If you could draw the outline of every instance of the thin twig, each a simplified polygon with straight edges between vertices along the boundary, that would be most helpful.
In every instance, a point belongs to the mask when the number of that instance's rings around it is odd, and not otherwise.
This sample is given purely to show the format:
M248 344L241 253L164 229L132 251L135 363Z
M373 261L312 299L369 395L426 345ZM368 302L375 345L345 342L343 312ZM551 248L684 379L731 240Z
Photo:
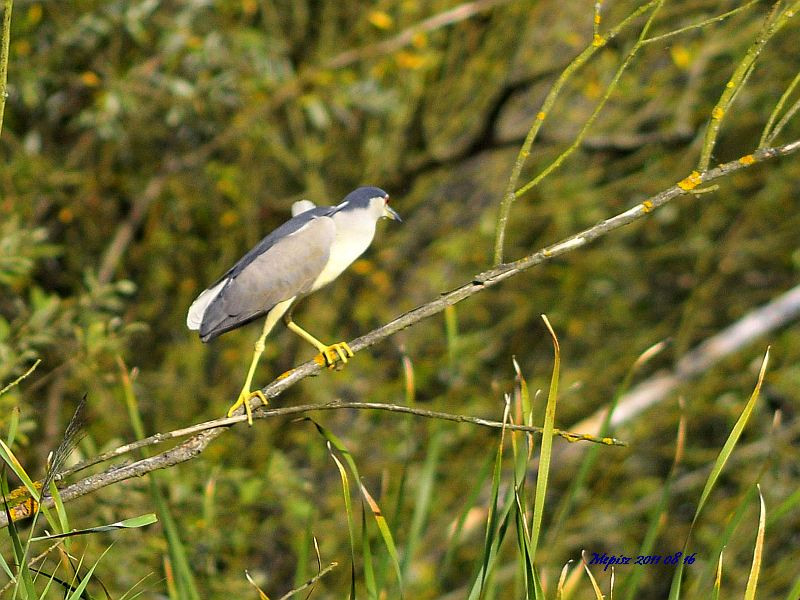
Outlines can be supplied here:
M31 558L28 562L28 567L30 568L43 559L51 552L55 549L61 544L61 540L59 540L54 543L48 548L35 557ZM17 580L11 579L0 589L0 595L1 595L14 584L15 584Z
M2 126L5 106L7 95L7 74L9 55L10 29L13 0L4 0L3 5L2 38L0 42L0 133L2 130Z
M24 373L1 389L0 390L0 396L1 396L14 387L29 376L38 366L41 363L42 359L37 359L33 365Z
M784 92L770 115L764 128L759 143L759 147L765 147L772 143L772 142L782 128L781 124L773 130L772 128L774 123L788 99L791 95L796 87L800 84L800 73L799 71ZM786 115L780 122L786 121ZM792 112L790 108L790 110L788 114Z
M333 562L299 587L289 591L278 600L287 600L297 593L306 589L313 585L328 573L338 566L338 562Z
M778 147L761 149L752 154L719 166L704 173L694 172L683 180L649 199L617 215L603 221L583 231L514 262L500 265L476 276L468 283L427 303L352 341L349 345L356 352L371 346L399 331L438 313L444 309L528 269L579 248L626 225L643 218L648 214L678 197L690 194L696 187L773 158L790 155L800 150L800 139ZM177 446L156 455L129 464L116 466L65 487L60 494L65 502L90 493L112 484L188 461L200 454L208 445L226 429L221 423L213 429L202 431ZM285 376L274 381L261 391L272 400L303 379L321 371L322 367L312 360L297 367ZM265 407L255 408L254 415L260 419ZM0 527L7 525L6 516L0 514Z
M707 169L720 131L722 121L738 93L742 89L754 67L756 61L769 40L800 10L800 0L778 13L781 3L777 1L773 6L772 10L766 19L762 29L757 35L755 40L748 49L745 55L732 74L711 114L711 118L707 128L697 169L702 172Z
M520 175L537 135L565 84L592 56L638 17L652 7L656 5L659 0L652 0L638 8L604 36L597 35L589 45L573 59L571 63L564 69L549 91L534 120L519 151L516 159L500 205L496 226L494 253L494 265L502 263L506 229L511 207L517 196L516 189Z
M407 28L389 39L367 46L344 51L335 56L325 63L326 68L337 69L345 67L364 59L392 53L411 43L417 35L435 30L470 18L475 15L503 4L507 4L511 0L476 0L461 4L453 8L425 19L417 24Z
M309 412L348 409L359 410L378 410L403 413L427 418L466 423L492 428L502 428L503 423L478 417L429 410L403 405L366 402L344 402L336 400L325 404L309 404L267 409L254 413L253 419L265 419L288 416ZM145 447L157 445L170 440L185 437L209 430L229 427L248 420L245 414L206 421L189 427L156 434L119 447L82 462L60 472L57 479L61 480L70 475L96 465ZM587 441L609 445L625 446L625 442L612 438L604 439L592 436L555 429L553 433L570 441ZM506 425L507 429L523 431L530 433L542 433L542 427L518 425Z

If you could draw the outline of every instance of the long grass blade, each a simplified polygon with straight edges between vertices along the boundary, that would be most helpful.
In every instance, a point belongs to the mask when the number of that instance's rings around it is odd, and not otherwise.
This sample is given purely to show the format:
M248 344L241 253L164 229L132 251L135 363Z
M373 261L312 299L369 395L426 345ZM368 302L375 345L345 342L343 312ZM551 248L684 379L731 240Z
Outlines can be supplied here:
M346 470L341 462L332 450L331 444L329 440L328 445L329 453L334 461L339 472L342 485L348 528L350 537L351 557L351 582L349 598L355 600L356 596L356 583L355 566L356 562L355 549L355 528L352 513L352 502L349 481Z
M682 459L685 445L686 418L684 411L684 401L680 397L679 402L681 413L679 421L676 439L676 449L672 466L664 484L658 504L654 507L650 514L648 527L637 555L647 556L651 555L662 526L665 521L666 512L673 485L677 476L677 471ZM633 600L638 597L638 586L644 574L643 569L634 569L625 580L623 590L625 600Z
M437 470L440 462L442 443L442 431L438 423L432 423L429 429L430 433L427 452L423 466L415 499L413 512L403 558L400 564L402 577L406 578L415 551L420 541L430 511Z
M723 552L719 552L719 557L716 569L715 577L712 595L712 600L719 600L720 594L722 574L723 560Z
M763 552L766 517L766 508L759 484L758 489L760 504L759 524L751 567L744 596L744 600L755 600Z
M153 472L148 475L148 481L151 495L162 525L170 557L169 563L174 579L174 584L178 594L182 598L193 600L200 600L200 595L192 571L186 548L182 541L179 529L159 486L159 473ZM135 435L139 439L146 437L137 399L133 385L131 374L121 357L117 355L117 362L119 369L123 393L130 422ZM148 454L143 448L142 455L147 458Z
M535 493L531 537L531 558L535 559L539 541L546 493L548 482L552 447L560 368L560 348L557 337L546 315L541 316L551 336L554 349L554 360L550 386L546 407L542 435L539 466Z
M373 514L387 550L394 564L395 570L398 576L398 583L401 598L403 594L403 581L397 551L386 520L377 504L362 483L355 461L352 455L340 439L332 432L312 419L304 419L312 422L323 437L327 440L328 444L341 453L359 487L362 497L368 504ZM365 569L370 568L374 570L374 566L365 564Z
M8 492L8 487L5 467L4 465L0 473L0 491L2 492L4 509L8 519L8 525L7 530L11 539L14 558L16 569L16 578L17 582L21 581L24 592L28 598L36 598L36 596L30 571L28 567L26 550L23 546L16 525L12 519L5 497Z
M475 476L473 484L461 509L460 513L451 530L444 559L442 560L441 574L444 576L449 573L463 530L469 516L473 511L482 491L494 463L494 457L490 455L485 461L481 468Z
M604 600L603 595L599 586L596 580L591 572L585 559L585 551L582 551L582 562L585 570L590 580L595 596L596 600Z
M369 537L369 531L367 526L366 507L362 501L361 506L361 534L362 552L364 568L364 581L368 596L374 600L378 600L378 586L377 586L372 552Z
M569 560L563 567L557 584L556 595L556 600L563 600L566 580L572 560Z
M750 397L727 439L715 462L702 493L684 545L684 554L688 545L691 534L695 524L722 471L731 455L752 413L759 396L769 361L770 349L768 348L763 358L756 385ZM669 596L669 600L679 600L684 563L679 560L674 573Z
M111 546L109 546L92 566L80 582L66 599L67 600L78 600L82 598L84 591L92 577L94 571L99 563L108 551L110 550Z
M400 565L399 557L394 540L387 522L381 511L379 506L362 482L360 488L363 497L370 509L372 513L392 562L398 579L400 591L400 598L403 598L403 576Z
M581 491L585 489L586 483L600 455L600 445L593 445L584 451L584 456L575 476L571 480L568 490L559 504L548 531L548 541L553 542L570 514ZM648 348L638 356L631 366L620 384L616 389L607 410L597 435L600 439L613 435L611 420L621 397L627 392L634 378L641 368L666 348L668 344L662 340Z
M121 529L130 529L143 527L159 521L154 513L149 513L140 516L109 524L47 536L40 536L31 538L31 541L41 541L58 539L110 531Z
M507 396L503 416L503 425L498 449L495 458L495 462L492 477L492 485L487 518L487 525L482 558L482 565L479 577L479 593L482 593L486 577L489 571L489 565L493 552L493 547L496 539L498 518L497 511L500 484L502 472L502 461L505 437L506 431L505 426L508 420L510 409L510 400Z

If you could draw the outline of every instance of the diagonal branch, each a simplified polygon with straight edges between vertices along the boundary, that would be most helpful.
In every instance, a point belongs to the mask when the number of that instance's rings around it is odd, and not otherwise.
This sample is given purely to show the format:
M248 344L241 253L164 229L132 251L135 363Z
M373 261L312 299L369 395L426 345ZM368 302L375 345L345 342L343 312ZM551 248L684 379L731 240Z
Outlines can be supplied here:
M761 149L754 153L721 165L702 174L695 172L673 186L625 211L574 235L511 263L503 264L477 275L468 283L408 312L367 334L352 341L349 345L356 352L369 347L398 332L442 311L447 307L485 290L523 271L583 246L609 233L644 217L651 212L677 198L691 193L696 187L773 158L790 155L800 150L800 139L781 146ZM85 478L64 488L60 494L64 502L90 493L109 485L188 461L198 455L231 424L227 423L223 426L201 432L180 444L159 454L128 464L115 466L105 471ZM320 371L322 367L314 361L309 361L290 371L288 375L272 382L261 391L272 400L303 379ZM0 527L7 525L6 514L0 516ZM256 415L264 414L264 406L254 410Z

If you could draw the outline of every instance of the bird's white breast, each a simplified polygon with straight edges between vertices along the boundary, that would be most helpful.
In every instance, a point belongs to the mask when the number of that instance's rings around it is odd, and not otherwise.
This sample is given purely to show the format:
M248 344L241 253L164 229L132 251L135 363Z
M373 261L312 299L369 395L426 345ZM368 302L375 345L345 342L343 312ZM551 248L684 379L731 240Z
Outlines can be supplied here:
M334 280L368 248L372 241L375 233L375 220L371 218L366 218L358 211L343 211L335 214L331 217L336 225L336 235L330 250L328 261L320 274L314 282L311 291L315 291Z

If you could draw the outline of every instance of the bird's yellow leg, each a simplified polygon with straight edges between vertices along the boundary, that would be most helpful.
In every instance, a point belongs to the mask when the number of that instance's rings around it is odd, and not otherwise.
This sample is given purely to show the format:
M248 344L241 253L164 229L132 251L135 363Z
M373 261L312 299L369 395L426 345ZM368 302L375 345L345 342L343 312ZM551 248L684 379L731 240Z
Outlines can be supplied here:
M250 400L254 398L258 398L264 406L268 405L268 400L261 390L250 391L250 387L260 358L264 351L266 338L284 313L288 310L295 298L291 298L276 305L268 314L263 327L262 333L255 345L254 352L251 362L244 384L236 402L228 409L227 416L231 417L240 406L244 405L247 416L248 424L252 426L253 421L252 416L252 410L250 406Z
M335 344L327 345L322 342L303 329L291 320L291 314L284 319L288 328L314 346L319 350L320 354L315 360L321 365L333 368L337 358L344 363L348 363L348 358L355 355L347 343L343 341Z
M247 416L247 420L249 425L253 424L252 413L249 401L256 396L266 406L269 403L261 390L250 391L250 387L260 358L264 351L265 347L265 340L272 327L268 319L261 334L255 345L255 349L247 375L242 389L236 402L228 409L227 416L230 417L240 406L244 405Z

